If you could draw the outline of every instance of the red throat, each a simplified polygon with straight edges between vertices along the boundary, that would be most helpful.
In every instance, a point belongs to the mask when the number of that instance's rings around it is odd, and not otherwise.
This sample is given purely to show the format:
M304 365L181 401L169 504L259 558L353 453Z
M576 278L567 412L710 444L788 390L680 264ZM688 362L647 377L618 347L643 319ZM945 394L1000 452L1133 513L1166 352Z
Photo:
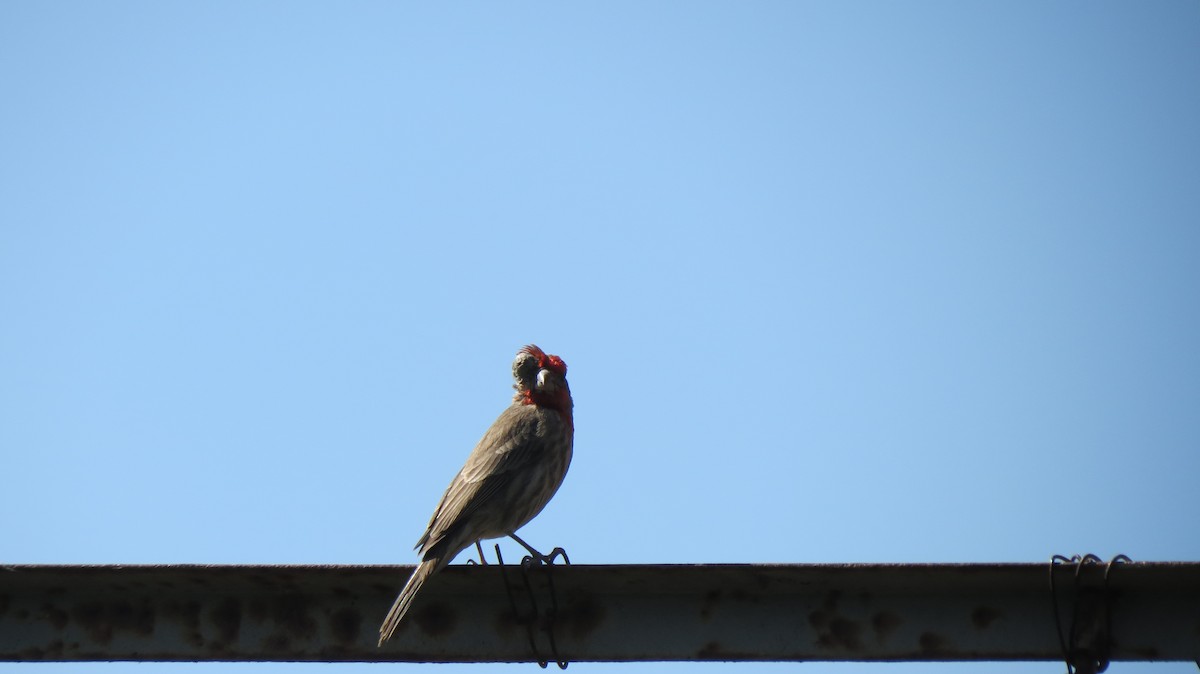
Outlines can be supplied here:
M564 390L554 394L543 393L525 389L522 394L520 402L524 405L533 405L548 409L553 409L572 421L572 406L570 397L568 392Z
M565 419L572 429L574 428L573 419L573 405L569 392L562 390L555 393L548 393L524 390L519 401L521 405L532 405L544 409L553 410L557 412Z

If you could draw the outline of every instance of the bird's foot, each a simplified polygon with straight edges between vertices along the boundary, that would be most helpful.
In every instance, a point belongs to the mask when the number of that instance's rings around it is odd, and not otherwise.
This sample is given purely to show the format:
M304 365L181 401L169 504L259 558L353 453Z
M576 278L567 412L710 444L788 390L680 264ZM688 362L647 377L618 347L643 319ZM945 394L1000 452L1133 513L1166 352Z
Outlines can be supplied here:
M535 563L539 565L553 565L556 559L561 557L564 564L569 565L571 564L569 557L563 547L556 547L547 555L540 552L528 544L519 537L514 534L509 534L510 537L524 547L529 554L522 559L522 565L532 565Z
M560 547L556 547L547 555L543 555L534 551L522 558L522 565L545 565L550 566L554 564L556 559L561 558L566 566L571 564L570 560L565 550Z

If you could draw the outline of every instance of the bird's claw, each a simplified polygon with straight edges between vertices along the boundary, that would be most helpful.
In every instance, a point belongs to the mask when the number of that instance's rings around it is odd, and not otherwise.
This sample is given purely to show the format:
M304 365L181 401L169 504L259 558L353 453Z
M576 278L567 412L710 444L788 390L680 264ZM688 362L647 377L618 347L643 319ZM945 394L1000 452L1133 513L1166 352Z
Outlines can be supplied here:
M522 557L521 566L530 567L535 564L540 565L552 566L555 562L555 560L561 557L565 565L570 565L571 563L568 555L563 547L556 547L547 555L531 551L531 554Z
M542 554L519 537L514 533L510 533L509 537L525 548L529 554L522 559L522 566L529 565L536 561L540 565L553 565L555 559L561 556L566 565L570 565L570 560L564 548L558 547L554 548L549 555Z

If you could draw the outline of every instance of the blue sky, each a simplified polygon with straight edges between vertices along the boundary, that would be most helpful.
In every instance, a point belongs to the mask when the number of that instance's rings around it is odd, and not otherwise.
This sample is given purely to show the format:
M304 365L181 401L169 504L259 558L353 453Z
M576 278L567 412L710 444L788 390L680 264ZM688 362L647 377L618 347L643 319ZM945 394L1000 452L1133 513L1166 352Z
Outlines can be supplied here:
M1184 2L526 3L9 2L0 11L0 444L8 477L0 496L0 560L10 563L414 563L412 548L445 485L510 396L509 361L529 341L566 358L576 402L576 458L560 494L522 537L586 563L795 562L1042 562L1055 553L1127 554L1137 560L1200 560L1200 348L1200 4ZM379 671L366 665L155 665L156 671ZM729 665L574 665L582 672L729 670ZM893 671L905 665L806 665L804 672ZM38 672L124 671L132 664L38 667ZM1194 665L1118 665L1113 671L1192 672ZM1003 665L1003 671L1061 672L1062 664ZM940 671L1001 671L1001 665L944 665Z

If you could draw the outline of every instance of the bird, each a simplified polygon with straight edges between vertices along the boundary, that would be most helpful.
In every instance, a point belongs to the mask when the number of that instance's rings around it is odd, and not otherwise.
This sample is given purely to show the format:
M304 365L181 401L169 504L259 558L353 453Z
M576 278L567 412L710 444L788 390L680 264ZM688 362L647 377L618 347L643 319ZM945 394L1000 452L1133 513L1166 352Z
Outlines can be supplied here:
M422 559L395 600L380 627L378 644L380 648L392 637L423 585L463 550L481 540L510 536L539 560L548 560L514 533L540 513L561 486L571 462L574 436L573 401L566 378L567 366L563 359L531 344L520 348L512 364L515 392L512 402L486 431L444 493L416 547Z

